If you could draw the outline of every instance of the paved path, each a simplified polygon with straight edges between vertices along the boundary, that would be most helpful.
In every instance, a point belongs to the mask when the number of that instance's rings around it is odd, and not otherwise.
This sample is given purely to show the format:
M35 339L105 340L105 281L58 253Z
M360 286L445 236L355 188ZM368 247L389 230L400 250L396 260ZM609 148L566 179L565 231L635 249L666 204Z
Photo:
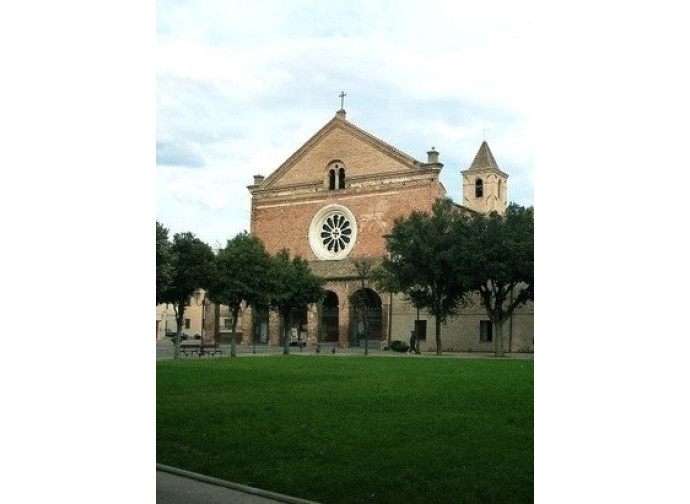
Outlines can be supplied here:
M314 356L318 355L325 356L343 356L364 355L364 349L359 347L339 348L333 353L332 345L324 344L319 355L314 347L306 347L301 350L297 347L290 347L290 355ZM254 346L236 345L236 351L237 357L254 357L282 355L284 347L260 345ZM369 349L369 355L396 358L412 358L431 357L438 358L435 352L424 352L420 355L375 349ZM173 358L174 352L174 346L170 340L156 340L156 359L163 359ZM492 352L451 352L445 351L441 358L483 358L495 356ZM534 353L506 353L506 358L523 359L534 359ZM223 354L206 358L230 358L230 344L222 343L221 347ZM187 357L181 354L180 358L190 358L199 359L197 355Z
M168 466L157 464L156 469L156 504L270 504L281 503L308 504L318 504L313 502L255 488L237 484Z

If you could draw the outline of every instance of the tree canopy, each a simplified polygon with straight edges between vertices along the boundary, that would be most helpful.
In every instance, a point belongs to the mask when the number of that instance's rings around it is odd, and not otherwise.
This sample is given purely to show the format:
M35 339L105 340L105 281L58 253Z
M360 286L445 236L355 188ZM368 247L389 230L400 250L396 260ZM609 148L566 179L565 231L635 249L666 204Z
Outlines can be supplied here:
M465 256L461 258L463 265L463 276L473 290L479 292L480 301L494 326L496 355L504 355L502 332L503 323L510 317L516 308L534 299L534 217L533 208L527 208L514 204L510 204L503 215L493 212L489 214L476 214L458 221L456 234L458 240L464 243Z
M164 303L165 292L169 289L172 278L172 264L173 258L170 241L168 236L169 230L157 221L156 224L156 304Z
M214 303L228 305L232 314L231 356L235 357L235 332L238 315L243 303L253 306L267 307L269 303L269 294L272 287L272 281L271 270L272 260L260 239L249 234L245 231L227 241L226 246L217 253L214 274L209 284L210 296Z
M282 249L273 259L271 268L272 286L269 297L269 304L281 317L285 331L284 350L285 354L289 353L289 339L287 333L291 324L292 313L297 310L307 309L308 305L320 301L324 295L323 286L325 282L322 278L313 274L307 261L299 256L290 259L289 251Z
M504 214L493 212L485 214L463 210L447 199L439 199L434 204L431 213L416 211L405 218L396 219L391 232L386 238L388 255L374 276L379 287L390 292L403 292L415 308L427 310L435 319L437 355L441 355L442 346L440 324L456 313L458 309L470 303L472 294L477 294L494 327L496 355L503 355L502 326L516 308L534 298L534 228L533 209L510 204Z
M432 208L432 212L413 211L408 217L396 219L390 234L385 237L388 254L384 259L380 269L375 272L374 278L379 287L390 292L401 292L406 295L414 307L427 310L435 319L436 355L442 355L441 326L465 301L471 288L464 280L457 261L459 245L453 235L454 223L459 215L450 199L437 199Z
M212 274L215 258L211 247L190 232L175 234L170 249L172 256L170 272L170 282L157 300L163 303L170 303L174 304L177 321L177 334L175 352L175 357L178 357L180 337L184 320L185 305L193 294L200 289L208 289Z

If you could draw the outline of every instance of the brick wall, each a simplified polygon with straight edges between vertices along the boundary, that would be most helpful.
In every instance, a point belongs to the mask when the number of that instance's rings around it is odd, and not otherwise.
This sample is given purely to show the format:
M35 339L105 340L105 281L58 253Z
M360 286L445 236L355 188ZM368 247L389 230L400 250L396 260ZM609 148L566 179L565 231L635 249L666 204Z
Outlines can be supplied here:
M381 256L385 254L385 244L383 236L391 230L396 217L409 215L413 210L430 211L433 201L444 194L442 186L435 180L392 188L381 187L379 191L371 190L348 189L337 191L325 191L321 195L300 201L287 201L280 199L255 202L252 211L252 233L261 239L270 253L274 253L283 248L288 248L293 255L299 255L308 260L317 260L309 245L309 228L315 214L324 206L338 204L347 207L354 214L358 228L358 239L349 257L362 257Z

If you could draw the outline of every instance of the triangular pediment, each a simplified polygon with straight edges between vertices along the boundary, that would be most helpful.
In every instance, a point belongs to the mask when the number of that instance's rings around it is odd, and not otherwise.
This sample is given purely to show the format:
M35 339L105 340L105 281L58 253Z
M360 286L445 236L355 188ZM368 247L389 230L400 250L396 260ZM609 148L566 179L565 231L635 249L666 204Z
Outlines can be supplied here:
M272 173L257 185L255 189L272 189L322 183L327 172L329 164L336 161L344 165L348 179L406 172L418 171L425 165L367 132L355 126L340 115L336 115Z

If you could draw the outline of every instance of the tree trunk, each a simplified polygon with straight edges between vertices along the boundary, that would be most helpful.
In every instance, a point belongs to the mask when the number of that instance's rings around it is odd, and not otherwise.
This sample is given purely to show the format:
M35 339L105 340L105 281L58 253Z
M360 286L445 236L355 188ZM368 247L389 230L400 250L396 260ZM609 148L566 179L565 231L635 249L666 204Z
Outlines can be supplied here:
M438 317L435 317L435 327L436 347L437 345L436 353L437 357L442 355L441 334L441 330L440 323Z
M368 321L364 323L365 339L365 348L364 355L368 355L368 334L369 330Z
M364 354L368 356L368 341L369 325L368 306L364 304L362 314L362 323L364 331L365 347ZM368 303L368 299L364 300ZM364 292L364 290L361 291Z
M237 318L239 310L237 307L233 307L232 312L232 317L231 340L231 357L236 357L236 343L235 336L237 324Z
M508 347L508 352L512 352L513 330L513 325L512 310L508 320L509 322L509 333L508 338L509 336ZM511 289L510 292L510 301L509 306L513 306L513 289Z
M219 325L220 327L220 303L215 303L214 306L214 343L219 343L220 330Z
M289 334L291 322L291 316L284 316L284 344L283 355L289 355Z
M504 357L505 355L503 343L503 333L502 335L504 320L500 321L494 321L493 324L495 331L495 357Z
M176 326L177 334L176 332L175 344L174 357L176 360L179 356L180 344L182 336L182 329L184 318L184 303L178 303L176 322L177 328Z
M387 346L390 348L392 337L392 319L393 301L393 297L392 293L389 293L389 301L387 321Z

